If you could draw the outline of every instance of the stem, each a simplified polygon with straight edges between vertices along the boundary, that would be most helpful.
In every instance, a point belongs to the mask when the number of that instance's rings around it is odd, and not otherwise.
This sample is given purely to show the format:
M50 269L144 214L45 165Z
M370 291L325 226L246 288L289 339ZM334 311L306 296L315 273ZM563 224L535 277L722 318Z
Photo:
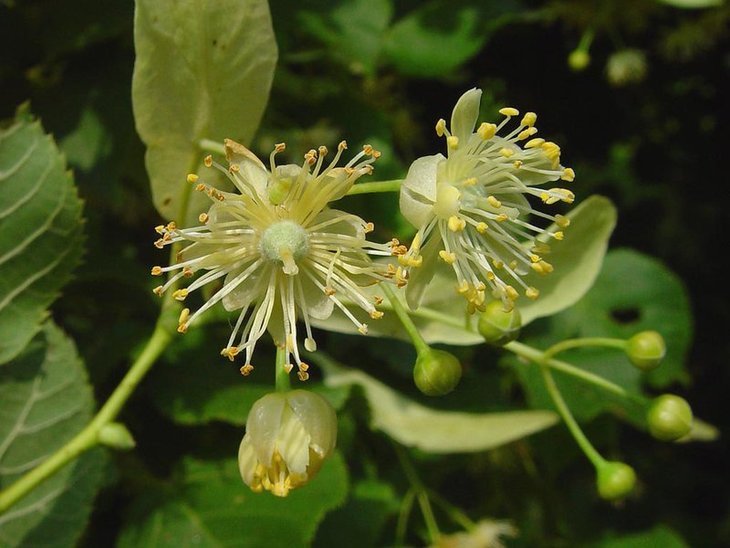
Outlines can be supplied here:
M468 517L461 509L455 506L442 497L436 492L429 490L430 499L445 512L448 514L451 519L465 530L470 531L476 526L475 522Z
M559 343L544 353L525 344L513 341L503 347L518 355L535 363L542 364L554 370L562 372L602 388L619 396L630 400L641 405L646 405L649 400L645 397L632 393L620 386L596 374L586 371L566 362L549 357L555 352L547 353L562 343Z
M411 486L416 499L417 500L427 528L429 539L431 545L435 544L441 535L434 516L430 503L427 490L421 481L408 457L407 453L404 448L394 442L394 448L401 465Z
M397 180L379 181L358 183L354 185L348 190L347 195L352 195L372 193L395 192L399 191L403 180Z
M430 348L421 335L412 319L403 305L392 290L387 284L381 284L381 288L388 298L392 308L398 317L401 323L411 339L418 355L432 351Z
M396 526L395 541L395 546L403 546L405 542L405 538L407 527L408 519L410 515L415 497L415 493L413 489L410 489L404 496L402 501Z
M209 139L201 139L198 143L198 147L203 151L223 155L225 155L225 148L223 144L217 141Z
M138 384L170 342L173 334L159 322L144 348L118 386L104 405L88 425L73 438L41 464L24 475L0 493L0 514L6 510L42 482L79 455L98 444L98 434L103 426L113 421Z
M568 339L560 342L550 347L543 353L544 359L549 359L561 352L569 349L587 347L596 347L598 346L616 348L624 351L628 343L624 339L600 337L586 337L584 338Z
M276 349L275 372L275 386L277 392L288 392L291 388L289 373L286 370L285 366L286 360L286 351L284 347L277 345Z
M605 464L605 460L593 446L583 432L567 406L557 386L547 365L540 363L540 369L547 389L560 415L576 441L596 469L598 469Z

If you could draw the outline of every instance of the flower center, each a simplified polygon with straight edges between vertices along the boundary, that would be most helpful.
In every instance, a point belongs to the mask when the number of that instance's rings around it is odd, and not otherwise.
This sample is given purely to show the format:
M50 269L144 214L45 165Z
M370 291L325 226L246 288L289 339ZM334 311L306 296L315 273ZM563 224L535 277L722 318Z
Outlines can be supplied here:
M268 259L282 264L284 273L290 275L296 275L298 271L296 261L304 257L309 250L309 238L303 227L291 220L285 220L274 223L265 230L261 236L259 245L261 253Z

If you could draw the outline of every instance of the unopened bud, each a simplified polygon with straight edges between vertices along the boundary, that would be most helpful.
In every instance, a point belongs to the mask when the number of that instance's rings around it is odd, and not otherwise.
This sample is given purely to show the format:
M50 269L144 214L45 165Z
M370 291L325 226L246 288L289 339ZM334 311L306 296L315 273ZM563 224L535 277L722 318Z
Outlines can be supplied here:
M691 408L687 401L680 397L670 394L666 394L655 398L651 404L647 413L647 421L650 433L656 438L663 441L674 441L684 436L690 432L692 425L693 416Z
M136 443L133 437L124 424L115 422L104 425L99 431L97 438L100 444L116 449L123 450L128 450L134 448Z
M430 351L419 353L413 371L414 382L421 392L430 396L437 396L444 395L452 391L459 383L462 373L461 364L455 356L445 351L430 348Z
M481 314L478 321L478 330L487 343L497 346L501 346L516 339L519 335L522 324L521 316L517 307L513 308L509 311L505 311L501 300L494 300L487 305L485 309Z
M597 471L597 489L600 496L606 500L617 500L623 498L627 495L634 489L636 482L636 476L633 468L624 463L616 461L604 462Z
M587 50L580 49L576 49L569 54L568 59L568 64L571 69L576 72L580 72L587 68L591 60L590 55Z
M666 353L666 346L663 338L657 331L643 331L632 336L627 342L626 353L630 360L637 368L647 371L655 368L660 364Z

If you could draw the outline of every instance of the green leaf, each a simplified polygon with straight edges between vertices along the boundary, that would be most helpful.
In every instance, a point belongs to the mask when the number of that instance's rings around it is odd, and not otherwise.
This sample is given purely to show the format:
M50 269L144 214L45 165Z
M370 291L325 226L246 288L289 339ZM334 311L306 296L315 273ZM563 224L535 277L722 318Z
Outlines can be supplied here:
M185 175L201 171L204 154L199 147L200 140L209 139L220 142L227 137L248 145L256 130L267 102L277 56L277 50L267 2L263 0L221 0L214 2L159 0L136 0L135 35L136 58L132 86L134 112L138 133L147 147L145 159L155 205L164 218L185 222L208 207L208 198L196 192L192 197ZM213 172L209 169L203 179L210 181Z
M427 452L441 454L484 451L512 442L554 425L559 420L555 413L548 411L508 411L496 413L469 413L437 410L423 406L405 397L377 380L358 370L344 368L319 352L311 358L325 370L325 384L336 387L356 384L362 388L370 406L370 419L372 428L383 432L403 445L415 447Z
M551 243L550 261L554 266L554 272L546 276L528 274L526 282L540 290L540 297L534 301L524 298L517 302L525 325L539 317L554 314L574 304L588 291L599 273L611 234L616 222L616 210L610 200L600 196L591 196L567 214L571 221L564 240ZM470 345L484 343L477 330L478 315L467 315L465 300L455 293L455 280L449 269L440 268L427 288L422 302L418 309L409 313L425 340L430 343L438 342L459 345ZM376 321L367 321L370 335L394 337L410 341L396 314L390 309L389 302L385 300L379 308L385 311L384 317ZM313 324L323 329L354 334L358 328L340 312L336 311L328 320L312 320ZM374 296L381 293L377 285L365 290L368 295ZM408 310L403 291L397 291L398 298ZM558 227L550 227L549 232L556 231Z
M146 546L164 547L197 546L202 548L227 546L246 547L274 546L303 547L309 545L318 525L326 513L342 504L347 494L348 484L347 470L340 454L336 453L325 464L316 477L306 485L294 490L285 498L278 498L268 493L253 493L242 483L236 459L214 462L195 461L190 459L184 461L179 486L174 491L161 493L156 490L137 500L118 543L119 548Z
M210 339L205 328L189 332L177 345L181 350L168 358L169 363L160 364L153 372L145 388L155 395L152 400L161 412L176 422L185 425L197 425L220 421L241 426L245 425L249 410L255 401L274 391L273 378L274 356L264 347L257 350L257 366L253 375L247 378L241 376L238 366L221 357L215 350L198 344ZM330 401L335 409L341 409L350 393L346 388L333 389L318 382L308 381L305 388L319 393Z
M72 342L52 323L48 322L19 356L0 370L0 488L5 488L57 450L83 428L92 417L94 405L91 389L87 382L86 373ZM83 531L91 511L94 497L100 485L104 453L93 450L67 465L33 490L0 517L0 546L73 546Z
M725 0L657 0L657 1L674 7L688 9L693 9L713 7L722 5Z
M645 373L633 366L621 350L609 348L596 348L576 350L559 354L558 358L603 377L634 394L642 394L643 383L648 380L654 387L664 387L675 381L685 381L689 378L684 366L684 360L691 338L692 324L688 302L681 282L658 261L634 251L623 249L608 253L602 271L592 289L574 307L550 318L547 333L523 341L538 348L544 348L562 339L577 337L612 337L625 339L640 331L655 330L662 334L667 344L667 354L661 365L655 370ZM600 388L556 371L554 377L571 411L581 420L588 420L605 411L612 410L640 426L645 425L644 408L611 394ZM551 408L552 404L536 367L522 363L512 358L507 358L515 367L526 390L531 406L538 408ZM711 437L711 431L705 428L696 432L696 439Z
M19 353L39 330L48 307L55 300L73 268L77 265L82 249L82 205L64 159L51 137L45 134L39 122L33 120L23 106L10 127L0 130L0 211L0 364L7 362Z
M390 62L403 74L421 77L442 77L453 71L479 52L493 30L505 22L508 15L516 9L516 2L468 2L456 4L434 0L420 6L406 15L395 23L388 32L383 47L383 52Z
M657 547L668 548L685 548L689 546L679 535L669 528L665 526L660 525L649 530L627 535L606 535L605 538L598 542L590 544L590 548L653 548Z
M304 26L319 39L329 45L333 55L341 59L355 72L361 72L371 75L375 74L384 32L390 21L393 9L392 0L351 0L334 5L333 10L318 11L301 10L299 16Z

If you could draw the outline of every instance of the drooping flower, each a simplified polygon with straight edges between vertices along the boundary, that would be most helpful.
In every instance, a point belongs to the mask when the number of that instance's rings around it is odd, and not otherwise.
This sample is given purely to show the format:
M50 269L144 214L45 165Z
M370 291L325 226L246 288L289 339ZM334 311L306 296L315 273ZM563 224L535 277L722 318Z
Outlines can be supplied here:
M326 399L315 393L302 390L295 390L290 392L268 394L254 403L248 416L245 434L240 445L238 454L239 468L243 481L255 492L266 490L277 496L283 497L288 495L289 491L308 482L319 470L323 462L335 449L337 433L337 421L335 411Z
M227 311L240 310L228 342L220 353L232 360L240 353L245 353L245 362L240 371L247 376L252 370L252 356L258 340L268 329L277 344L286 348L286 370L292 370L291 356L297 365L299 378L306 381L308 365L300 359L297 319L303 321L305 330L304 347L311 352L316 349L309 318L327 319L337 306L364 334L368 328L341 301L346 300L357 305L375 320L383 315L360 288L394 277L394 268L372 263L370 255L387 255L404 251L397 241L382 244L366 241L366 235L374 226L355 215L330 208L328 204L344 196L359 177L372 172L372 163L380 153L367 145L343 167L335 167L347 145L342 140L332 161L325 165L326 147L308 151L302 165L276 165L275 156L286 148L278 143L270 156L270 170L249 150L234 141L225 140L225 151L229 166L220 165L208 155L204 165L220 170L235 186L239 193L224 192L198 181L198 175L188 175L188 181L210 197L213 204L207 212L200 215L198 226L179 229L174 222L156 228L161 237L154 243L158 247L180 243L182 248L172 266L152 268L152 275L172 274L166 283L154 289L159 296L182 281L202 273L186 287L174 290L174 297L182 302L191 293L214 281L223 284L194 314L186 307L180 315L178 331L183 333L205 312L220 301Z
M559 240L563 238L563 230L549 232L533 223L530 216L552 221L560 228L568 227L569 219L559 214L551 215L533 207L528 198L538 199L547 206L562 201L572 203L575 194L563 187L543 188L546 183L558 180L573 181L575 171L560 164L560 149L557 144L536 137L536 113L527 112L516 127L510 130L505 128L519 113L515 108L504 108L499 111L506 118L498 124L483 123L475 130L482 90L472 89L461 96L453 111L449 131L443 118L436 123L436 133L446 138L447 158L440 154L417 159L411 166L401 188L400 205L402 213L418 230L407 253L398 258L402 268L397 277L410 276L406 295L410 308L417 308L439 260L450 266L457 280L457 292L466 298L468 311L484 310L488 292L502 301L505 310L510 310L521 291L529 298L538 298L539 291L522 280L527 273L549 274L554 267L542 257L551 249L547 243L536 239L538 235Z

